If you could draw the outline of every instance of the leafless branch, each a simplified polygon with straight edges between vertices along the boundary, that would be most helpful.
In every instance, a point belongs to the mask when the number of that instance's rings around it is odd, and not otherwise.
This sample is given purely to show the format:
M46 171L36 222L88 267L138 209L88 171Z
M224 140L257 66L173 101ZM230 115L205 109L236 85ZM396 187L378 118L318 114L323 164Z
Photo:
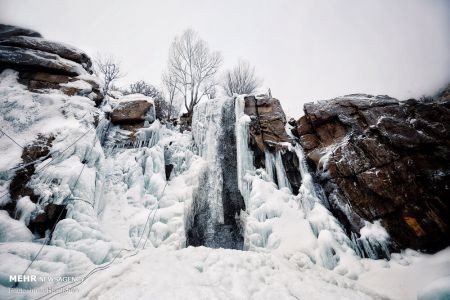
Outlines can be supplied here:
M183 97L185 107L189 115L192 114L193 109L204 96L212 93L205 93L205 91L212 91L210 86L214 79L222 62L222 58L219 52L211 52L205 41L201 39L195 31L188 29L180 37L176 37L171 46L168 63L168 71L166 76L170 77L172 81L178 83L173 86Z
M95 68L96 72L99 76L103 77L104 83L103 91L105 96L110 89L114 81L124 76L121 70L121 64L119 60L115 58L115 56L110 54L106 55L101 55L103 54L98 53L94 59Z
M223 79L222 86L225 92L229 96L233 96L233 94L250 94L255 93L261 84L261 80L256 77L255 73L255 69L246 61L240 60L236 66L231 70L226 71Z

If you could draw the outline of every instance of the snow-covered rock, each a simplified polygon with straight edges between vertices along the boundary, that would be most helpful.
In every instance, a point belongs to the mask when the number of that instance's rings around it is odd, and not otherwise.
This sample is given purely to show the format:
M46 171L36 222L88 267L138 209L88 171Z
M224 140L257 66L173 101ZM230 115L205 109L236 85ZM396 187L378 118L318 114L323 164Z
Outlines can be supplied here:
M153 99L140 94L131 94L126 96L122 97L116 101L117 105L111 113L111 122L114 124L128 124L130 125L138 123L143 123L146 121L152 123L155 119L155 112Z
M56 54L62 58L68 60L73 61L81 65L87 72L92 73L91 66L92 68L92 62L90 58L82 51L72 46L38 37L22 36L13 36L0 40L0 45L7 46L11 46L21 48L25 48L37 50L45 52L50 53Z
M415 100L400 101L387 96L373 96L362 94L348 95L330 100L304 104L305 115L299 119L296 127L292 130L298 137L327 195L332 211L346 228L347 232L354 232L357 236L366 222L380 221L389 234L392 248L397 250L410 247L415 249L434 252L450 244L449 233L450 207L447 200L449 196L448 182L450 171L450 145L448 137L450 130L450 111L444 90L441 98L427 101Z

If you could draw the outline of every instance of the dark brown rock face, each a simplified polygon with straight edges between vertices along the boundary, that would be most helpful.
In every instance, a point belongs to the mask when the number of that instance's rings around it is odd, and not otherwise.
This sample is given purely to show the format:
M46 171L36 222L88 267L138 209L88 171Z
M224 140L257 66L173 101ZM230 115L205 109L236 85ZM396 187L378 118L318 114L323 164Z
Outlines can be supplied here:
M411 248L427 251L436 251L450 244L450 100L444 96L433 101L424 101L410 100L401 102L386 96L350 95L331 100L305 104L304 109L305 115L297 121L296 133L328 197L331 209L348 231L359 232L364 220L374 221L379 219L390 235L395 249Z
M293 193L297 194L301 184L301 176L299 172L299 164L297 156L286 147L286 143L290 144L292 140L287 134L285 129L286 121L286 117L279 100L265 96L248 96L244 98L245 105L244 113L250 116L251 120L249 129L250 133L250 147L253 151L254 155L254 163L257 168L265 168L265 151L273 152L280 151L287 178L291 185Z
M16 205L18 200L22 197L29 196L32 202L37 203L39 198L29 186L27 185L35 171L35 161L46 157L49 153L54 137L50 136L50 137L39 135L35 141L24 148L21 156L23 163L19 167L14 176L9 187L11 197L11 201L0 207L1 209L5 209L13 219L16 215Z
M258 149L263 152L268 147L274 147L281 142L291 142L291 140L285 131L286 117L284 112L278 99L266 97L261 97L249 96L245 98L245 109L244 113L251 116L250 133Z
M111 122L114 124L123 124L128 125L139 123L143 123L146 119L146 117L150 109L152 108L153 104L145 100L136 100L132 101L128 101L124 102L119 105L112 111L111 116Z
M50 203L45 206L44 211L40 213L34 218L30 222L28 226L32 233L39 234L39 236L44 237L47 230L53 229L59 220L63 220L66 216L67 212L65 205L61 205Z

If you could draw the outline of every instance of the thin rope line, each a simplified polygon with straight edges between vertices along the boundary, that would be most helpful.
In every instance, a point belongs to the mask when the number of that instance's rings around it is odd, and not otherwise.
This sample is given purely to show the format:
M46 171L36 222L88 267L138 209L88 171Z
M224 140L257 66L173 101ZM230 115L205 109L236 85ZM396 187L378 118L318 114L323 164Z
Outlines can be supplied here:
M53 234L57 224L61 218L62 214L66 208L68 204L68 203L64 204L68 198L73 194L73 189L75 189L84 170L86 164L83 164L83 165L79 174L75 182L74 186L71 190L71 193L64 198L62 202L64 205L64 207L61 211L53 226L51 231L42 244L42 245L37 253L25 270L22 274L23 277L42 251L44 247L50 240ZM97 135L95 135L94 141L91 147L91 149L90 153L91 153L96 141L97 137ZM13 288L17 288L19 283L19 282L16 281L12 287Z

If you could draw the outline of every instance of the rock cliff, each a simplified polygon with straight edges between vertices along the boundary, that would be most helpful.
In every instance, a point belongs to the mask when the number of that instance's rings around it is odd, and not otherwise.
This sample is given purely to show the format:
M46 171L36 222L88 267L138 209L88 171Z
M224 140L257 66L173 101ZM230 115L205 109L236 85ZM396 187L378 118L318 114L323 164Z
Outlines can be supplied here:
M304 109L305 115L298 120L293 132L299 139L309 159L310 166L315 172L326 193L332 212L346 228L348 233L352 231L358 233L365 220L373 222L379 219L390 235L394 249L412 248L427 251L436 251L450 244L449 222L450 218L450 137L450 105L447 88L438 99L430 99L399 101L388 96L350 95L329 100L305 104Z

